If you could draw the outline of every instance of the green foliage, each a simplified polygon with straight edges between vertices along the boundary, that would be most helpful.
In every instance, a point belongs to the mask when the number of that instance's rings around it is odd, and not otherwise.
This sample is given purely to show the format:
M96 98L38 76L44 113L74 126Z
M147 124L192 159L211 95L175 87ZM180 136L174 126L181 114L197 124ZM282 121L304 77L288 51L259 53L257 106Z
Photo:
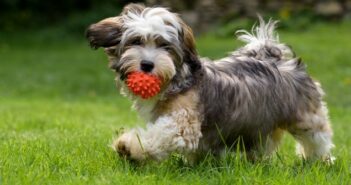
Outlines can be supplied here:
M334 19L330 18L322 17L318 15L312 10L307 8L301 9L292 9L289 7L284 7L277 11L272 11L270 12L266 10L265 11L257 15L261 15L265 20L271 19L280 21L279 24L279 28L281 29L293 31L303 31L311 27L315 24L322 23L340 23L342 19ZM250 30L253 24L257 22L257 16L251 17L243 17L237 14L230 16L223 19L220 28L217 28L213 31L217 34L215 35L221 37L226 37L234 35L235 30L244 29Z
M5 0L0 2L0 30L10 32L16 30L21 30L30 28L38 30L48 26L52 26L58 23L68 26L68 32L73 27L74 29L81 28L83 24L87 25L95 21L99 20L108 16L112 16L118 14L125 3L126 2L105 0L65 0L57 1L33 0Z
M283 31L280 38L291 45L307 65L312 76L320 80L327 94L326 99L330 108L330 114L335 134L334 138L336 146L334 153L337 158L335 165L330 166L316 162L304 162L294 155L294 143L290 135L286 136L278 153L272 159L251 163L235 154L229 154L224 159L216 160L209 156L197 166L185 165L178 155L160 164L149 162L143 166L131 163L116 155L109 146L113 138L121 127L129 128L143 123L137 118L136 113L130 111L130 102L119 95L114 86L113 74L107 67L107 59L102 50L92 51L84 40L74 39L60 35L61 31L49 30L36 33L31 32L20 37L16 33L0 40L0 151L0 184L203 184L350 184L351 160L349 153L351 145L350 125L351 119L351 66L350 60L351 40L349 36L350 24L318 24L307 30L299 33ZM240 45L233 37L228 38L205 35L198 39L197 44L202 55L214 58L221 57Z
M255 23L254 20L246 18L241 18L237 19L233 19L235 20L229 22L218 28L214 29L213 33L214 32L218 37L225 37L223 38L230 36L230 37L234 37L237 30L245 29L246 30L251 30L252 25Z

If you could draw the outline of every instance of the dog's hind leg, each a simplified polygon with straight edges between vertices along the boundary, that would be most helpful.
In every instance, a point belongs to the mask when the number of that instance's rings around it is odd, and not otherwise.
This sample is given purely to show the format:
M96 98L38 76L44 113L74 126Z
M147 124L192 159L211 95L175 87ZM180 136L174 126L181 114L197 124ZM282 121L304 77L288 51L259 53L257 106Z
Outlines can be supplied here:
M327 107L326 108L325 103L321 102L320 106L314 111L306 112L301 114L302 120L295 124L291 126L288 130L294 137L298 141L297 148L297 154L306 159L321 159L329 162L333 162L333 158L331 154L331 150L334 146L332 141L332 137L333 133L329 123Z
M265 141L264 152L264 156L268 156L268 157L272 155L277 149L279 145L280 144L284 134L284 130L279 128L277 128L268 136L266 142Z
M280 144L283 137L285 131L283 129L277 128L270 133L266 136L257 140L260 142L253 146L252 146L250 150L248 151L246 151L247 157L250 161L262 160L263 159L268 159L277 151L278 147Z

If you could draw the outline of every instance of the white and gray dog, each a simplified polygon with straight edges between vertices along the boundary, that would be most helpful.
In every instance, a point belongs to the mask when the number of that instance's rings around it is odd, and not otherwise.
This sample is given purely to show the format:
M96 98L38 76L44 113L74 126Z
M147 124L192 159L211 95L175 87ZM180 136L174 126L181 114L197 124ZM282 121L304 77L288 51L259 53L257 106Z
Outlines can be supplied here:
M278 36L274 32L276 22L270 21L266 24L261 18L259 25L253 28L252 33L245 31L238 31L238 39L247 44L233 52L226 57L213 62L208 59L198 57L192 30L175 14L162 7L146 7L140 4L128 4L119 16L108 18L90 26L87 31L86 35L93 48L103 47L109 58L109 65L117 74L116 80L121 93L132 99L134 103L134 107L148 124L146 129L137 128L124 133L114 141L113 146L118 153L138 161L153 159L159 161L164 159L174 152L182 154L193 162L200 154L209 153L220 156L229 149L237 147L244 148L248 157L254 159L272 154L276 149L285 131L289 132L297 141L297 153L306 159L318 159L330 161L332 157L330 151L333 147L332 136L332 130L329 123L326 104L322 101L323 93L319 83L311 79L306 72L304 64L295 56L290 48L279 42ZM161 93L147 100L132 95L126 86L126 76L132 71L140 71L158 76L162 81Z

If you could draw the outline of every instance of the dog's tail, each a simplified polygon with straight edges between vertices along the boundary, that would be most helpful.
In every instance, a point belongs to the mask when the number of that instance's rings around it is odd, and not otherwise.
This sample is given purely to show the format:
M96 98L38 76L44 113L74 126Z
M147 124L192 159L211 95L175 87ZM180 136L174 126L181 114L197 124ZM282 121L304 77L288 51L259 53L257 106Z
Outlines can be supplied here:
M259 25L253 26L251 33L245 30L240 30L236 32L237 36L240 41L247 43L246 45L235 52L233 54L245 55L256 58L260 60L267 60L267 59L275 61L284 60L288 60L296 57L290 47L282 43L280 43L278 34L275 33L276 23L277 25L278 21L273 21L270 19L266 24L260 15L259 18Z

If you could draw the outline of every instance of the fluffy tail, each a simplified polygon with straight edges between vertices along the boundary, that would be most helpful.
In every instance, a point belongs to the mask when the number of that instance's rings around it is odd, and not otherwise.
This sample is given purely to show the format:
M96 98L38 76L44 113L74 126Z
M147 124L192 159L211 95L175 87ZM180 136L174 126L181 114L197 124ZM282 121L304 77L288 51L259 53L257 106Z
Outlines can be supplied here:
M259 15L259 25L252 27L251 33L245 30L240 30L236 32L239 40L248 43L233 54L245 55L256 58L260 60L267 60L267 59L276 61L283 60L288 60L294 58L295 56L294 52L292 51L290 47L282 43L280 43L278 34L275 33L276 23L277 25L278 21L273 21L270 19L267 24L263 19Z

